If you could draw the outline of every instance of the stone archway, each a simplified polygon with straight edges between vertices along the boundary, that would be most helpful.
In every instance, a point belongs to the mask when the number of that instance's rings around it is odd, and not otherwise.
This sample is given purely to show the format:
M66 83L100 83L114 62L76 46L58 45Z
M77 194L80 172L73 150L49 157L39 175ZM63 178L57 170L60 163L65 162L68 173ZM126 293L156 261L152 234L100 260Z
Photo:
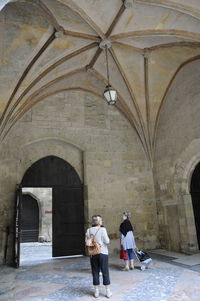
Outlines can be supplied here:
M52 187L52 226L53 236L52 253L54 257L70 255L84 254L84 210L83 187L81 180L73 166L66 161L56 156L47 156L35 162L25 173L21 182L21 187L34 187L38 188L45 187Z
M198 252L199 248L198 245L194 214L190 189L191 178L195 168L200 161L200 138L192 141L190 145L184 150L177 161L175 165L174 180L174 197L177 203L179 211L179 216L178 216L180 228L180 241L181 251L188 253L193 253Z
M192 175L190 189L191 197L192 199L193 209L195 221L197 236L197 238L199 247L200 249L200 163L199 161Z

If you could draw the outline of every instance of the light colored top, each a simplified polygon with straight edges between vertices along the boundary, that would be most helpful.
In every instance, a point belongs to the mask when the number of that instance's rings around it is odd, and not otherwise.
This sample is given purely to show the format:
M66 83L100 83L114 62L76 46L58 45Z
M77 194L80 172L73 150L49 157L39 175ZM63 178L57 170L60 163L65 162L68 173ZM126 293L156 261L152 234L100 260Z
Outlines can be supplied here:
M109 238L105 227L94 226L96 227L92 227L88 229L87 228L86 235L86 239L90 238L91 233L93 235L95 235L96 234L95 238L96 242L100 245L101 249L101 253L107 255L108 255L108 249L107 245L110 243L110 239ZM97 234L96 233L97 231Z
M136 247L135 239L134 238L133 231L129 231L129 233L128 231L125 237L121 232L121 243L123 247L125 250L130 249L135 249Z

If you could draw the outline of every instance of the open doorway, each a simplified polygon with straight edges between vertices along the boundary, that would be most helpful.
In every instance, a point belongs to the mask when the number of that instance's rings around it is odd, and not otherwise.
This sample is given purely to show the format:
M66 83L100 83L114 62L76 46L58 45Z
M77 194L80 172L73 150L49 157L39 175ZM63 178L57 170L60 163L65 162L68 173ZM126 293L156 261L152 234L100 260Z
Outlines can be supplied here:
M195 221L197 236L197 237L199 248L200 250L200 163L198 163L192 175L191 181L191 185L190 189L191 193L193 208Z
M52 258L52 188L34 187L27 187L22 189L21 216L21 232L20 255L20 259L21 265L25 265L30 259L30 257L32 261L41 261L48 260Z
M79 177L75 169L67 162L60 158L53 156L48 156L34 163L25 173L20 186L20 193L16 207L18 211L16 215L18 217L16 225L20 228L15 232L20 234L16 241L18 245L14 248L18 250L15 255L16 266L19 265L23 250L21 244L28 246L29 243L33 248L33 244L37 245L41 244L50 246L51 257L69 256L78 255L83 255L85 251L84 244L84 211L83 186Z

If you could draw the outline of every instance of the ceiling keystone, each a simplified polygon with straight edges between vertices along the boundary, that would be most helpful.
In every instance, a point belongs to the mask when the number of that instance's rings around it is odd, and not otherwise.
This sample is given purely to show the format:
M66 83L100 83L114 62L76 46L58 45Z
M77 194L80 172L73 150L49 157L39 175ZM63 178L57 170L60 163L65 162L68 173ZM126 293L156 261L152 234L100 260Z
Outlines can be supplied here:
M108 48L108 49L112 47L112 44L110 40L106 39L104 41L103 39L99 45L99 48L103 49Z

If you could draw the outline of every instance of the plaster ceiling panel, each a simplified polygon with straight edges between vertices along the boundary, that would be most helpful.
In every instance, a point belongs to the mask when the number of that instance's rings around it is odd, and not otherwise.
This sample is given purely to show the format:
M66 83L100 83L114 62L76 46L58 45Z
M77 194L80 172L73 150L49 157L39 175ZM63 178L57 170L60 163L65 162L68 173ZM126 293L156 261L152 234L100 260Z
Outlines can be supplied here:
M32 53L37 49L41 41L48 31L47 27L48 23L41 21L42 17L40 14L40 10L38 10L38 25L36 21L37 18L35 6L26 6L22 3L13 3L6 6L4 10L0 14L1 41L0 54L0 69L1 95L1 111L8 100L12 90L17 81L27 65ZM31 10L33 13L33 25L30 24L32 16L30 14ZM15 17L16 9L19 11L19 15ZM25 14L24 16L22 12Z
M123 44L132 46L136 48L142 49L146 48L157 47L168 44L175 43L180 43L184 42L188 43L196 41L196 39L190 39L185 37L169 36L162 34L164 35L149 35L141 37L142 36L135 36L119 39L116 40L123 43ZM200 41L200 35L199 37L199 43Z
M150 54L149 61L149 94L151 106L151 116L152 124L156 123L155 122L160 105L168 86L171 80L182 63L183 63L193 57L199 55L200 51L200 47L192 47L194 48L186 47L175 47L171 48L159 49L154 51Z
M9 22L11 22L15 24L17 23L27 25L25 24L32 26L45 27L45 28L49 26L49 22L48 22L46 13L35 3L31 1L28 1L24 2L12 2L7 4L4 9L0 13L0 15L3 14L6 21L9 20Z
M189 0L191 1L185 0L174 0L175 3L180 4L187 6L193 7L195 9L199 9L199 0Z
M90 41L81 39L80 38L78 39L74 37L71 37L66 35L60 38L56 38L50 45L40 58L39 58L37 62L32 69L30 74L27 76L26 80L28 80L37 74L41 72L47 68L50 65L59 60L63 57L69 54L77 51L87 45L90 44Z
M117 45L114 45L114 50L118 60L123 67L122 67L127 79L127 81L130 85L134 95L135 99L135 100L142 115L144 121L146 121L146 108L145 93L144 72L144 58L143 53L138 52L133 49L134 48L127 46L119 45L115 44Z
M120 33L125 33L135 31L146 31L153 30L157 31L162 30L180 30L192 32L199 34L200 22L194 18L185 14L166 8L158 7L154 6L135 3L132 8L126 9L118 23L113 31L112 35L116 35Z
M98 1L94 0L78 0L78 5L86 12L88 16L90 16L93 21L99 26L105 34L107 30L117 14L122 4L122 0L102 0Z
M134 100L133 100L121 73L119 69L114 61L112 57L109 52L108 60L109 68L110 82L113 88L115 88L117 91L122 97L137 120L139 122L136 110L134 104ZM104 53L102 53L100 57L96 63L94 67L104 78L106 81L105 80L105 85L107 84L106 66ZM105 86L104 87L105 90Z
M59 1L51 0L45 0L43 1L54 16L59 24L61 26L66 30L91 34L95 34L95 32L92 28L92 27L88 25L80 15L72 10L66 5L65 5Z

